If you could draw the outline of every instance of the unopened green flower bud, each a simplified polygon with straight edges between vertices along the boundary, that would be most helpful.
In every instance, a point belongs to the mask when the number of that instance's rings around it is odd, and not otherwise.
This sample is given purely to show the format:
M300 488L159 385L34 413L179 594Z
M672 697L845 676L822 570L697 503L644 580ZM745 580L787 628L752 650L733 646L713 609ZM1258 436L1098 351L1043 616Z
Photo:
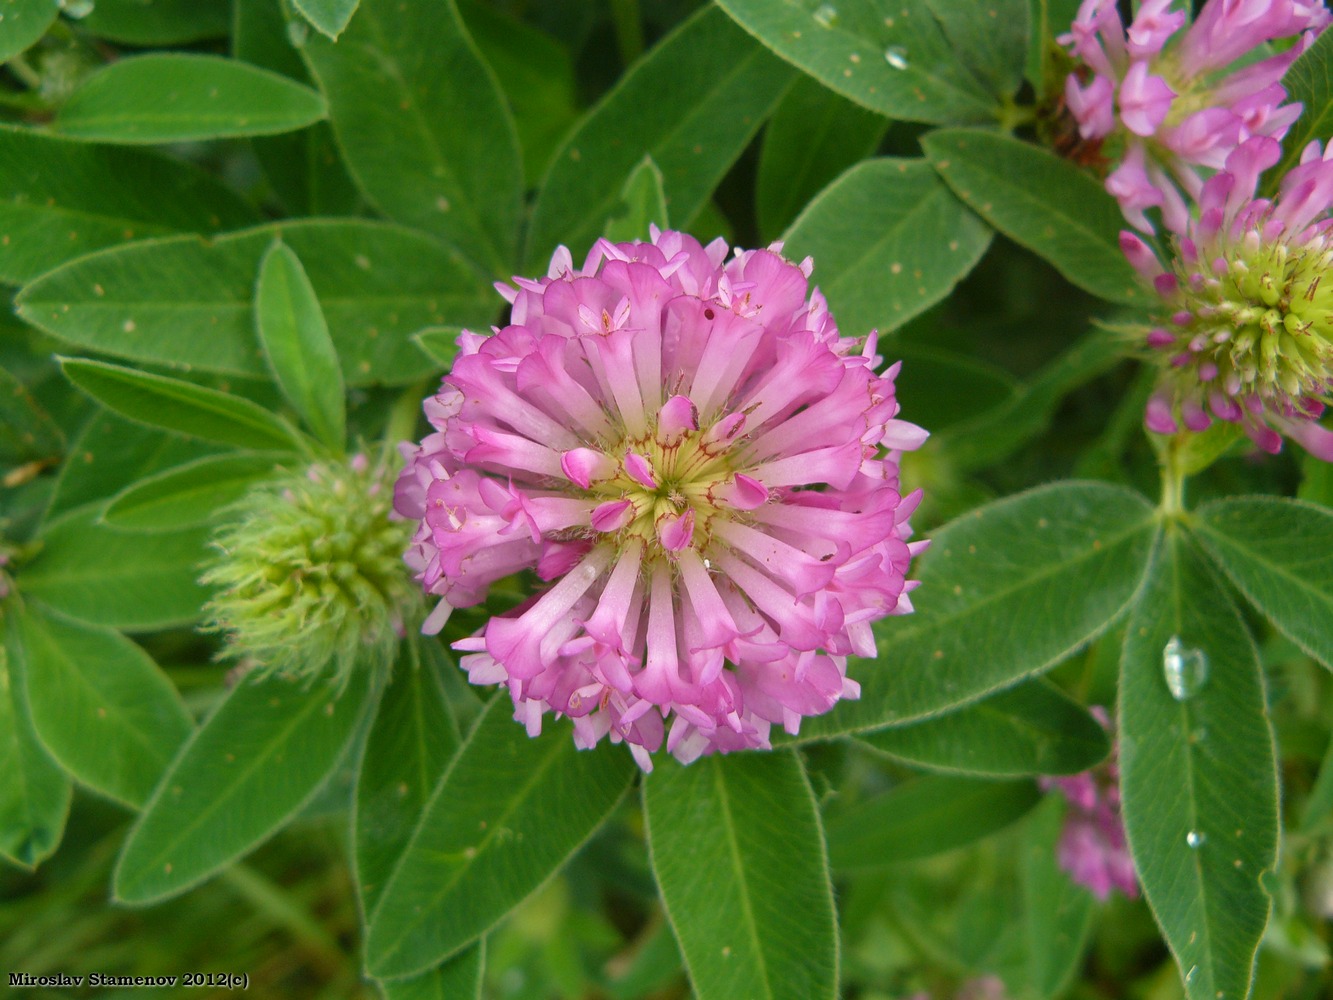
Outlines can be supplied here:
M354 669L384 670L389 666L398 639L417 622L422 604L402 557L411 537L410 525L391 519L392 493L381 469L371 469L362 455L346 465L317 465L255 488L230 510L230 519L214 536L216 555L201 582L220 589L206 606L207 630L225 634L228 643L223 655L253 664L256 670L310 681L324 676L343 686Z

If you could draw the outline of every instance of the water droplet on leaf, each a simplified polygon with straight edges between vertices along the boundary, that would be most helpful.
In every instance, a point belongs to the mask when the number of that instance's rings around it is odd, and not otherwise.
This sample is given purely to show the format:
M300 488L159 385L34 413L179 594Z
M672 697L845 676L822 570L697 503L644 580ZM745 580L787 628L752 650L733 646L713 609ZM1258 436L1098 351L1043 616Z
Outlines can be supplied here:
M1172 636L1163 649L1163 669L1165 681L1172 696L1179 701L1187 700L1197 694L1207 680L1208 668L1206 655L1199 649L1185 646L1177 636Z
M62 0L60 7L66 16L72 19L81 19L86 17L94 11L94 0Z
M823 3L813 13L814 20L826 28L831 28L837 23L839 16L837 8L833 4Z
M1201 831L1191 830L1186 834L1186 843L1192 849L1199 849L1207 840L1206 834Z
M891 46L885 50L884 56L886 61L891 67L899 70L903 70L907 69L909 65L906 50L898 46Z

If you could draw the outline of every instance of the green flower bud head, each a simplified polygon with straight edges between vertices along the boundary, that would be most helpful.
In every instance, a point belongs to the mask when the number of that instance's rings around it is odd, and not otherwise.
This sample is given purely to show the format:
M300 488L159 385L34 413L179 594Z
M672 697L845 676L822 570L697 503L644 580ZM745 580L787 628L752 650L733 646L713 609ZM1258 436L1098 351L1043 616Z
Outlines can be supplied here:
M215 535L216 556L201 582L220 589L206 607L207 630L224 633L228 641L224 655L251 664L263 676L275 674L309 682L324 677L344 686L353 669L387 670L399 637L418 619L421 602L402 558L411 536L410 524L390 519L392 498L381 469L371 469L362 455L345 465L319 465L253 489L231 509L231 519Z

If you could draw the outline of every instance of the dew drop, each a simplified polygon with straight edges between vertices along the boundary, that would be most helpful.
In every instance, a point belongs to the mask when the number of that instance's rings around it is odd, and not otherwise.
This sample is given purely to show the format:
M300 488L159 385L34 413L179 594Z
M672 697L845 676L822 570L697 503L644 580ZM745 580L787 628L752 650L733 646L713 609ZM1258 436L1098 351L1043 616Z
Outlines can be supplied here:
M1206 843L1207 837L1203 831L1191 830L1186 834L1186 843L1192 849L1198 849Z
M83 19L93 12L95 5L94 0L62 0L60 5L64 14L71 19Z
M884 56L887 63L894 69L903 70L907 69L909 65L906 50L898 46L891 46L885 50Z
M823 3L813 12L813 17L815 21L825 28L832 28L837 22L839 17L839 13L837 9L833 4Z
M290 43L294 46L299 48L304 46L309 36L309 25L304 19L296 18L287 23L287 33Z
M1172 696L1178 701L1185 701L1196 695L1206 682L1208 671L1207 657L1202 650L1185 646L1177 636L1172 636L1163 649L1163 669L1165 681Z

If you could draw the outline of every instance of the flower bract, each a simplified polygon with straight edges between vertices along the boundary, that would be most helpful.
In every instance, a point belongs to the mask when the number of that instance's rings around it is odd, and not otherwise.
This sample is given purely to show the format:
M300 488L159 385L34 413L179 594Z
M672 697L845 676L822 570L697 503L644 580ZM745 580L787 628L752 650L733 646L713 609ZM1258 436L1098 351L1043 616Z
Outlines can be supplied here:
M500 287L512 305L510 324L486 336L464 331L453 369L424 407L435 432L408 448L395 508L419 524L407 558L427 591L441 599L426 628L438 631L452 608L476 605L500 578L529 570L545 587L456 646L473 683L507 685L519 719L537 734L547 713L571 717L578 746L625 741L643 768L661 745L687 763L703 753L767 746L773 723L795 733L802 720L860 692L847 673L848 656L875 654L872 621L911 610L907 570L914 551L907 521L920 496L900 494L898 453L921 445L926 432L897 418L893 366L881 372L873 341L841 337L821 293L809 290L810 263L789 263L775 247L728 255L725 241L703 246L685 234L653 230L651 242L597 244L579 269L561 247L544 278Z

